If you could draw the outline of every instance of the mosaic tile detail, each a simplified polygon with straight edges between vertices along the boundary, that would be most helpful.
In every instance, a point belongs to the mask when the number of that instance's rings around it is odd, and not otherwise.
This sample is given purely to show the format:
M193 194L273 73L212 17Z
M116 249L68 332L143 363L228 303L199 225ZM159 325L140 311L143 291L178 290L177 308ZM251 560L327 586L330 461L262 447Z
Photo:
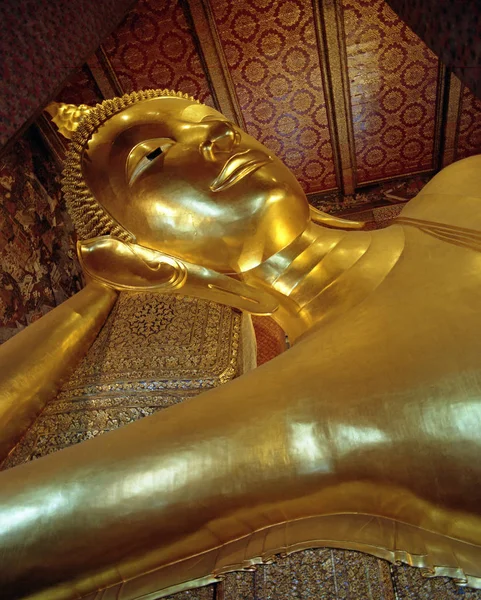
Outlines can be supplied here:
M223 590L223 600L396 600L390 576L389 564L374 557L356 552L322 548L305 550L285 556L278 556L271 564L259 565L251 572L240 572L226 575L223 582L217 586Z
M3 464L4 469L45 455L120 427L229 381L243 372L242 348L240 339L241 315L229 307L197 299L148 293L122 293L100 333L85 357L55 399L50 402Z
M255 599L256 587L255 580L256 574L254 569L251 571L241 571L229 573L223 577L223 581L216 585L221 594L221 600L237 600L241 598L250 599Z
M476 590L457 586L452 579L440 577L425 577L421 569L412 568L405 565L391 567L392 577L396 592L396 600L481 600L481 590Z
M163 600L217 600L216 595L216 585L210 585L204 587L185 591L177 593L173 595L166 596Z

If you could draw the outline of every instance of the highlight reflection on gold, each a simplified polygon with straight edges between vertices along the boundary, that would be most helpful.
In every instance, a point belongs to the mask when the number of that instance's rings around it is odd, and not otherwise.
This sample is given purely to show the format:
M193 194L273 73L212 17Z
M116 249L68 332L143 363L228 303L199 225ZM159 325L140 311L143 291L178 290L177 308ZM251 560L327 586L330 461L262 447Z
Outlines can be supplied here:
M41 599L89 597L106 588L105 598L161 597L171 591L214 580L223 572L253 564L287 549L326 545L363 550L391 560L403 560L481 588L481 447L475 432L481 428L480 366L481 274L479 267L481 231L481 156L453 164L434 178L404 210L397 223L381 231L350 231L353 225L311 210L297 181L275 156L212 109L169 92L149 91L110 101L88 113L74 137L65 177L66 196L79 232L81 261L90 276L115 289L150 289L214 299L254 312L272 314L296 342L293 348L261 368L195 399L106 435L0 474L0 509L14 516L0 540L4 558L0 580L11 597ZM64 498L52 514L39 507L53 505Z

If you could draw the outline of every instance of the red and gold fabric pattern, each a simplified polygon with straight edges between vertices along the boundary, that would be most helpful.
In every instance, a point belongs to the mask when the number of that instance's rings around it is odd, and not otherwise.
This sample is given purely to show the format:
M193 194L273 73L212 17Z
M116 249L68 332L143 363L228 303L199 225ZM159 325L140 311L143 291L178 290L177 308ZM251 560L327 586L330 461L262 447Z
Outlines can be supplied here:
M438 62L435 56L427 47L399 18L383 0L343 0L346 38L346 47L356 155L358 184L415 172L432 170Z
M214 106L207 78L194 39L193 33L188 23L180 2L173 0L158 3L154 0L140 0L127 15L123 22L104 44L104 48L125 93L150 88L168 88L188 94L211 106Z

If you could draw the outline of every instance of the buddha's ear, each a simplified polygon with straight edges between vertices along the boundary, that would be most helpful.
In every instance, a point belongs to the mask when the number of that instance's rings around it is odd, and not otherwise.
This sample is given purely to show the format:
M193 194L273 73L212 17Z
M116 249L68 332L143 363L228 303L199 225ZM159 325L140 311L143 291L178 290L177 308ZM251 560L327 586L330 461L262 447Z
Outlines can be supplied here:
M310 206L310 216L312 221L318 224L337 229L356 230L361 229L365 226L365 222L345 219L331 215L319 210L311 205Z
M147 290L172 291L183 286L186 278L186 271L182 264L174 258L134 244L124 242L109 236L103 236L76 243L80 263L85 273L94 279L118 290Z
M83 269L88 276L108 286L121 291L154 291L164 293L179 293L218 302L256 314L272 314L278 307L277 302L268 294L237 280L204 267L185 262L164 253L135 244L124 242L109 236L105 236L78 242L77 247L80 262Z

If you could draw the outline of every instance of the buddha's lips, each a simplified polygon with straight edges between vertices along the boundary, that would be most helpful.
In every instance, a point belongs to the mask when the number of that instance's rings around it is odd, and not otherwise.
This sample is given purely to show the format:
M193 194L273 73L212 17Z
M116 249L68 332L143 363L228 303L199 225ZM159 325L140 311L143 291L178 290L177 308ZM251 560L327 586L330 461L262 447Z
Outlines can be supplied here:
M229 158L222 169L220 173L209 188L214 192L222 191L235 184L247 175L268 163L272 161L270 157L262 151L254 150L249 150L235 154Z

